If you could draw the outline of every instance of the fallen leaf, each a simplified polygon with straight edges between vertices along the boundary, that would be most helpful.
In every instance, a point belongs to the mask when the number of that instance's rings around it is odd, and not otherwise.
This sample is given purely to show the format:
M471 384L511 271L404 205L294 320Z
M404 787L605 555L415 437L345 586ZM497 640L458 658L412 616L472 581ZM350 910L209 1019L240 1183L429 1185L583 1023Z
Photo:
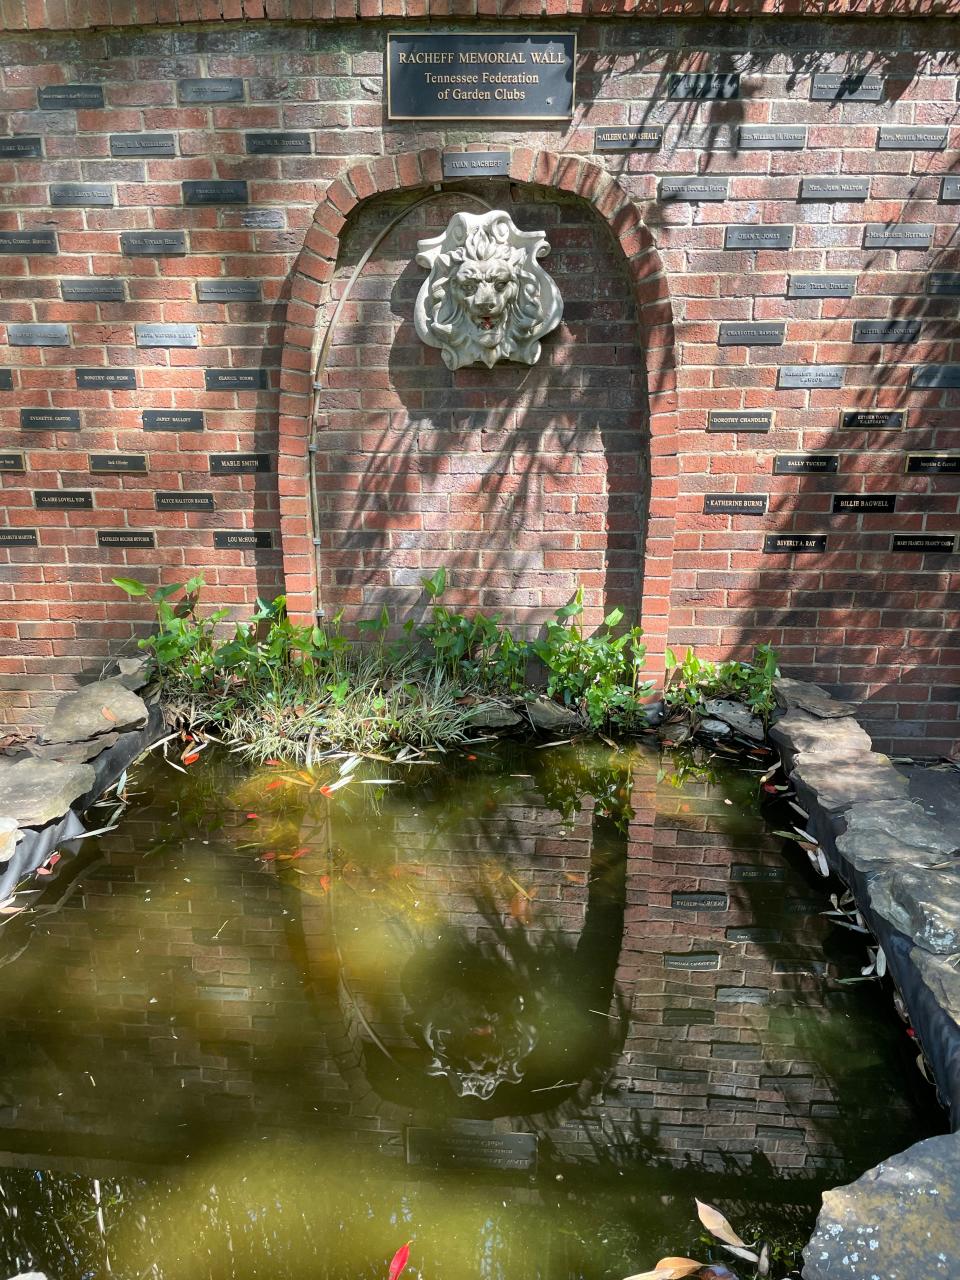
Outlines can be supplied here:
M405 1267L409 1257L411 1241L409 1241L398 1249L390 1263L388 1274L388 1280L397 1280Z
M517 893L511 900L509 906L509 913L512 918L522 925L526 926L532 922L532 910L529 897L522 893Z
M259 815L254 812L249 812L244 815L247 820L254 820L259 819Z
M737 1234L728 1221L717 1209L695 1198L699 1219L703 1226L718 1239L730 1245L742 1248L747 1248L746 1242Z
M277 779L267 784L264 791L270 791L282 786L285 785L285 779Z
M101 715L110 722L116 723L118 718L106 705L101 708Z
M183 764L187 765L191 765L199 759L199 752L192 752L181 757Z
M684 1277L691 1276L705 1264L687 1258L673 1257L660 1259L655 1269L626 1278L626 1280L680 1280Z

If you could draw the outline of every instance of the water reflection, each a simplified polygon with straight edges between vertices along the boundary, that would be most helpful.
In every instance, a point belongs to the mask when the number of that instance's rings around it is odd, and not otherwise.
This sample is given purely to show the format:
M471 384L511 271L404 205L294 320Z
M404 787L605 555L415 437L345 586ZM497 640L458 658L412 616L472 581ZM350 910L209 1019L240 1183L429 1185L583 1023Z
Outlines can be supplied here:
M940 1126L888 1005L872 987L843 984L859 972L859 943L818 914L828 903L807 865L789 861L754 809L758 773L671 784L648 754L577 745L540 751L511 747L411 767L362 765L353 782L326 797L308 774L243 775L228 758L207 760L185 779L154 760L139 774L140 794L117 830L62 865L47 894L58 910L17 918L0 929L0 1132L7 1168L0 1168L0 1259L11 1271L37 1264L63 1279L103 1273L134 1276L378 1275L399 1242L414 1236L423 1273L623 1276L664 1253L697 1252L691 1195L725 1202L738 1221L795 1222L798 1237L826 1182L850 1175Z

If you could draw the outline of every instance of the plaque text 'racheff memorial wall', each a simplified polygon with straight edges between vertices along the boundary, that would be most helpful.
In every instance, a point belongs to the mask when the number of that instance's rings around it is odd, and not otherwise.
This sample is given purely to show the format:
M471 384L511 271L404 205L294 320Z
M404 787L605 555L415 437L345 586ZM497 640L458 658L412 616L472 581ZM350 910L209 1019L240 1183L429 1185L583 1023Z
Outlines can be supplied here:
M457 119L499 119L528 120L568 119L573 113L575 80L576 40L575 33L481 34L416 32L388 34L386 64L388 118L394 120Z

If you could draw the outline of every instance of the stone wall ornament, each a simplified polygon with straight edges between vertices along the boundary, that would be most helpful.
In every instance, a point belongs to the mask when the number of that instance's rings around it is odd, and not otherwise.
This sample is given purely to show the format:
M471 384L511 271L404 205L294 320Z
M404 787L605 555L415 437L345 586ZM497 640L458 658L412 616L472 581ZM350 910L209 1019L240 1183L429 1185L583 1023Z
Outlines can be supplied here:
M506 211L494 210L480 214L463 212L455 214L442 234L418 242L417 263L431 272L419 291L415 311L415 327L423 342L441 349L444 362L451 371L479 362L491 367L501 359L533 365L541 358L540 339L559 325L564 307L556 284L538 263L551 250L543 231L521 231Z

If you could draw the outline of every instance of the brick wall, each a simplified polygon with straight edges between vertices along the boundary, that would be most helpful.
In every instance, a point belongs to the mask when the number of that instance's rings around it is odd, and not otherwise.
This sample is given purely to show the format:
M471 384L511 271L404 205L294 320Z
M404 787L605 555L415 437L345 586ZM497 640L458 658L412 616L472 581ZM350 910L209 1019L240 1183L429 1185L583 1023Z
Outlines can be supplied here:
M943 384L942 366L957 364L956 331L956 204L942 181L958 164L957 23L935 19L747 20L579 22L578 106L572 125L527 130L383 123L383 24L268 21L251 8L162 6L26 5L3 3L0 231L29 235L0 253L3 340L18 323L67 326L36 335L65 345L3 347L0 363L0 453L25 455L26 470L3 473L1 527L19 541L0 547L3 716L27 727L60 690L127 638L141 615L108 582L114 574L177 577L204 566L214 599L240 608L285 586L300 612L341 599L358 606L385 590L406 603L412 578L439 558L461 562L479 601L512 604L534 621L564 599L576 571L612 597L640 588L654 663L667 643L722 655L771 639L790 673L814 677L859 700L880 745L918 752L950 751L959 736L954 554L894 551L893 537L957 538L958 478L949 472L905 471L907 454L956 454L956 391ZM338 445L318 453L319 476L376 473L359 520L381 524L376 547L334 546L352 499L335 489L316 574L307 504L307 439L331 424L314 420L311 378L316 342L346 270L377 220L439 179L438 149L473 144L510 148L512 184L498 189L523 216L561 236L551 264L562 291L581 311L549 345L531 383L629 400L622 438L601 457L594 423L561 454L510 452L504 447L504 400L483 402L484 385L502 395L520 382L516 370L470 371L426 389L431 411L471 415L458 440L430 437L394 471L375 454L360 414L410 414L385 346L359 373L383 384L384 403L366 404L337 346L340 405L321 398L320 408L350 414L365 459L353 470ZM528 458L536 481L523 528L535 534L560 505L572 519L532 569L522 550L404 537L434 515L415 467L464 459L464 476L487 475L498 450L505 480ZM361 282L360 305L388 306L404 352L433 377L441 367L404 337L418 273L399 270L417 232L411 224ZM590 339L582 286L591 273L616 289L618 331L637 324L633 363L600 364L622 336ZM689 69L740 73L740 97L726 101L670 100L668 75ZM856 70L882 77L882 102L811 100L813 74ZM662 147L650 152L596 154L595 128L661 125ZM857 277L853 297L788 297L790 275L831 272ZM248 135L282 129L307 134L308 155L248 155ZM725 248L725 227L785 226L789 248ZM802 178L867 179L862 198L799 198ZM910 342L854 341L856 321L919 321ZM212 105L192 102L184 80L238 78L242 97ZM709 413L773 413L769 432L707 431ZM839 366L840 387L788 388L789 366ZM836 461L836 472L774 474L774 458L813 452ZM904 412L899 429L839 427L841 410ZM766 514L704 513L706 496L766 497ZM782 345L745 345L720 324L784 325ZM253 283L255 300L198 301L199 281ZM133 370L133 387L77 387L77 368ZM826 537L820 552L765 553L765 538L777 534ZM245 182L206 195L249 202L185 205L184 182ZM916 149L880 129L947 130L943 149ZM181 347L148 347L143 324L188 325ZM664 199L660 179L695 176L708 184L693 199ZM896 496L895 511L832 510L834 498ZM80 301L66 280L110 279L115 300ZM491 503L473 513L484 524L501 518L500 483L476 485ZM102 85L103 106L73 102L57 85ZM633 432L636 471L619 494L611 486ZM893 223L914 247L878 243L865 226ZM135 232L163 237L167 257L136 254ZM146 455L146 474L115 458L91 472L91 454ZM63 489L85 496L38 510L35 492ZM52 184L93 184L80 208ZM221 370L242 370L243 389L213 389ZM755 125L781 131L773 146L749 146ZM191 419L143 419L144 411L204 415L202 432ZM151 535L153 545L117 546L117 531ZM229 459L211 475L212 454L265 455L260 462ZM213 534L262 535L246 549ZM583 234L590 265L562 239ZM270 18L308 19L304 6L272 12ZM66 413L57 430L28 411ZM600 532L615 553L606 583ZM625 562L646 529L643 564ZM712 12L711 5L676 5L676 14ZM585 425L580 404L557 418ZM799 150L782 131L806 130Z

